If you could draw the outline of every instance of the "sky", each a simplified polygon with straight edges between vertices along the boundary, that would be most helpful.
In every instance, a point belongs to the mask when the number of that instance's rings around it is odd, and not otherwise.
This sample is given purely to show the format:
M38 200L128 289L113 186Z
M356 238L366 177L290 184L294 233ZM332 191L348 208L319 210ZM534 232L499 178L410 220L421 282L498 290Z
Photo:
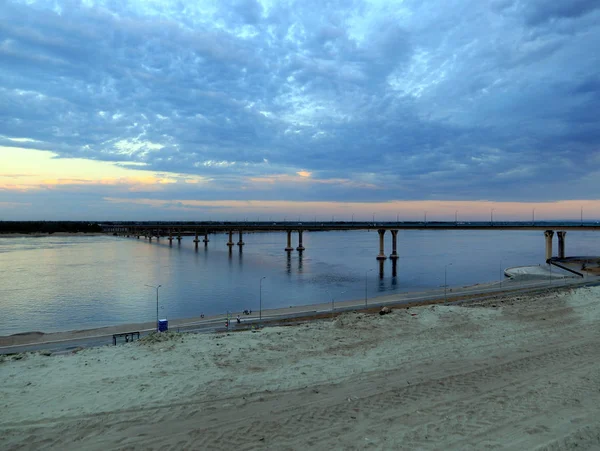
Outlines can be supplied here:
M348 219L413 220L485 220L493 214L496 220L600 218L600 3L596 0L408 0L400 1L316 0L286 1L264 0L1 0L0 17L0 220L219 220Z

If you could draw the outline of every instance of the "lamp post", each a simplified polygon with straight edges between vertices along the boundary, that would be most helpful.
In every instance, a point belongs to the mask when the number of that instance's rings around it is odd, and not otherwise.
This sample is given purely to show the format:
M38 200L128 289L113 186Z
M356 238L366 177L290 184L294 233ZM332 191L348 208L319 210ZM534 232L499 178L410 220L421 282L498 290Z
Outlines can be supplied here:
M444 297L446 303L447 301L447 267L452 265L452 263L451 263L444 265Z
M330 290L326 290L326 291L331 298L331 302L332 306L331 308L332 312L332 321L334 317L335 304L334 306L334 298L329 291ZM346 292L347 291L344 291L338 294L340 296Z
M267 276L263 276L260 280L259 285L259 326L261 325L262 321L262 282L266 277Z
M159 289L162 285L155 286L151 285L146 285L144 286L150 287L156 289L156 327L157 333L159 330Z
M365 273L365 307L367 307L367 279L368 281L367 276L369 272L373 271L373 268L368 270Z

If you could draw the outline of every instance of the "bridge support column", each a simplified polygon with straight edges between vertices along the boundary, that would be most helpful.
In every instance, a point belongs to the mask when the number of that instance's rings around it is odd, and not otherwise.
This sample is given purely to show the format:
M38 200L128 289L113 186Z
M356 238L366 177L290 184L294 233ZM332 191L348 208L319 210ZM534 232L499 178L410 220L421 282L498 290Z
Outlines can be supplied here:
M557 231L558 243L558 258L563 259L565 258L565 241L567 232L565 231Z
M300 252L301 252L305 250L305 248L303 245L303 230L299 229L298 232L299 243L297 248L295 249Z
M178 237L177 235L178 244L180 244L182 238L181 233L181 229L178 229Z
M545 238L545 250L546 262L548 262L552 257L553 252L552 251L552 239L554 234L554 230L547 230L544 232Z
M234 243L232 239L233 231L231 230L229 230L229 242L228 240L227 246L229 246L230 251L233 245L234 247Z
M198 249L198 245L199 241L198 236L198 232L199 231L195 230L195 239L193 240L195 247L195 249Z
M148 237L149 242L152 242L152 236L151 233Z
M172 233L172 231L170 228L169 230L169 244L171 247L173 239Z
M208 237L208 233L209 232L205 231L204 236L204 237L203 241L205 245L206 247L209 241Z
M391 259L395 260L399 258L399 256L397 252L397 238L398 230L390 230L392 238L392 254L390 254L390 259Z
M294 250L292 246L291 236L293 231L289 230L287 232L287 245L285 249L285 251L287 251L289 252Z
M387 259L387 258L384 251L384 237L386 230L384 229L380 229L378 230L379 236L379 241L380 249L379 254L376 258L378 259L376 260L383 260Z
M240 248L245 244L243 241L243 232L240 228L239 233L239 240L237 244Z

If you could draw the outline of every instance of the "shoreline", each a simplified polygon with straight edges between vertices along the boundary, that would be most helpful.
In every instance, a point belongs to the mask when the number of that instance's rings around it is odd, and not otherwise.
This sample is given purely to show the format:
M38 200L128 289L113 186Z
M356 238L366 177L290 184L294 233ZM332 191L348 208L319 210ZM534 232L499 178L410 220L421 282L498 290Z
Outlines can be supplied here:
M335 316L354 310L359 311L376 311L383 306L398 307L415 307L435 304L458 303L474 298L483 298L491 296L507 296L527 293L533 291L570 287L574 288L591 284L600 283L600 278L590 277L585 280L577 279L564 279L549 287L546 281L511 280L482 283L460 287L454 287L447 290L446 296L443 289L438 289L415 292L396 293L368 298L366 307L364 299L342 301L336 302L333 312L329 302L270 309L262 309L262 322L269 324L287 320L304 321ZM53 332L30 331L0 336L0 350L16 347L111 337L115 334L136 331L147 333L154 331L156 327L155 321L120 324L93 328L75 329ZM224 323L227 313L202 317L198 316L174 319L169 319L169 330L209 327L212 332L244 330L258 322L258 311L252 310L252 316L246 316L240 311L230 312L231 330L225 329ZM235 322L237 314L241 317L243 327L237 328Z

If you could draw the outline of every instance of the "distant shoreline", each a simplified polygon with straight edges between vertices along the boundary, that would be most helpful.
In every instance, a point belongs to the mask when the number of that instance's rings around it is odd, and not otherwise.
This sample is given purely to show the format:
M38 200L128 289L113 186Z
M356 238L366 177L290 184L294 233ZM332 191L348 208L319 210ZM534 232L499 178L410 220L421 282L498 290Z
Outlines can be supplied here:
M0 234L0 238L18 238L29 237L34 238L54 236L63 236L67 237L84 236L109 236L113 235L102 232L64 232L42 233L43 232L27 233L18 232L16 233L4 233Z

